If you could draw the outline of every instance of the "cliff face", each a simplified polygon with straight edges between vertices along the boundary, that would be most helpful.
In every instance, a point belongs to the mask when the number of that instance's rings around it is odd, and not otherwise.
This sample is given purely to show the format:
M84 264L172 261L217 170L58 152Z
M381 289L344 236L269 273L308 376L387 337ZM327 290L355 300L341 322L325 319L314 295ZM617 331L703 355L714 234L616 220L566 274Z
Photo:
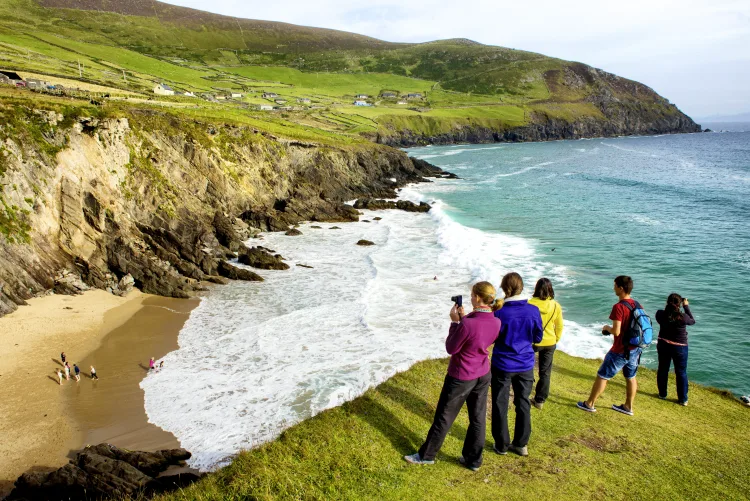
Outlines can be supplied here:
M227 274L224 260L238 250L238 242L259 230L281 230L301 220L336 221L357 220L357 212L341 202L360 196L394 196L396 185L420 180L436 172L431 166L410 160L404 153L385 146L366 144L330 147L278 139L247 128L203 124L152 113L102 119L73 117L54 112L0 106L0 207L0 314L8 313L30 298L50 290L69 293L86 286L64 276L80 276L87 285L117 292L124 286L120 280L130 274L135 284L146 292L183 298L202 286L201 281L225 281L216 275Z

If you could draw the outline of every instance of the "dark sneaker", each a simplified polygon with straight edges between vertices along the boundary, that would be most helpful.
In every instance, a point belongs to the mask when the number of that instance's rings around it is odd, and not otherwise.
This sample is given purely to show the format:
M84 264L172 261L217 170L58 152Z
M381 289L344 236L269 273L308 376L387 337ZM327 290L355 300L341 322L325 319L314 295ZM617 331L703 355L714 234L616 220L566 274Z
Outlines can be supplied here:
M632 410L629 410L624 407L624 405L614 405L613 404L612 409L618 412L625 414L629 416L633 416L634 414Z
M667 398L667 396L658 395L658 398L662 400L666 400Z
M534 400L531 400L531 404L536 408L539 410L542 410L544 405L544 402L538 402Z
M509 451L524 457L528 455L528 451L527 446L519 447L516 446L511 444L508 449Z
M588 407L588 406L585 401L582 401L577 403L577 407L582 410L593 413L597 411L596 408Z
M433 460L425 460L420 457L419 453L414 453L416 454L408 455L404 456L404 460L411 464L430 465L434 464L436 462Z
M480 467L476 466L468 466L464 457L460 455L459 459L459 463L466 467L467 468L472 471L478 471Z
M499 449L498 449L497 445L493 445L493 451L498 454L501 455L505 455L507 454L507 450L503 451Z

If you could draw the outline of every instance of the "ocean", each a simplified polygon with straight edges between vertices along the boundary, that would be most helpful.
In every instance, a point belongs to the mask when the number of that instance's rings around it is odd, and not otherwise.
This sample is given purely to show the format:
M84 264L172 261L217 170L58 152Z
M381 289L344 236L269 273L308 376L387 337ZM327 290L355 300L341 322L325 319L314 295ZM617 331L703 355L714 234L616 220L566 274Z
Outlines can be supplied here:
M301 237L267 233L259 243L283 255L293 267L287 271L260 271L265 283L236 282L212 289L193 312L179 336L179 349L165 356L165 370L147 376L142 383L148 420L175 434L185 448L193 452L192 466L208 471L228 463L237 452L275 438L284 429L327 408L341 404L418 361L443 356L451 295L468 294L472 282L489 279L496 285L509 270L521 273L529 296L538 277L550 277L564 312L565 332L558 348L569 354L590 358L602 357L613 341L599 334L616 299L611 289L614 276L628 274L635 280L633 295L653 317L672 291L688 297L697 322L690 331L689 379L742 394L750 393L750 309L743 304L750 287L750 123L718 128L716 133L513 144L437 146L406 150L411 154L459 175L461 180L442 180L403 188L400 198L431 203L433 208L427 215L392 211L364 212L361 222L345 224L311 223L300 225ZM656 345L645 351L643 361L647 367L656 367ZM358 239L372 240L374 247L356 247ZM591 388L582 383L582 398Z

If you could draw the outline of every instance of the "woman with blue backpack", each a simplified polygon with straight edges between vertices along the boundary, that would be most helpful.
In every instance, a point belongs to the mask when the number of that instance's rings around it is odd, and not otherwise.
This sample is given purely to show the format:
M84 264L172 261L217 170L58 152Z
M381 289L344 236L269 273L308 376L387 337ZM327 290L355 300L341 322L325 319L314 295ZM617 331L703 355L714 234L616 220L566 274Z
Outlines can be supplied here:
M657 311L655 317L660 326L657 348L659 363L657 374L657 382L659 398L666 399L670 366L674 362L678 403L684 406L688 405L688 380L687 373L688 351L688 335L686 327L696 323L690 310L688 300L675 293L668 295L665 309ZM684 308L684 313L680 310Z

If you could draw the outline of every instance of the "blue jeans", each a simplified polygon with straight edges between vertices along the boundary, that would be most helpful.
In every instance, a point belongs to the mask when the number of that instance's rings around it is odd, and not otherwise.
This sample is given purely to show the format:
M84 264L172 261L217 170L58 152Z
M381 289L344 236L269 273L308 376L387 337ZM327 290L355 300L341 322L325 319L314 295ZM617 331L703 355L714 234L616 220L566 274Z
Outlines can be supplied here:
M610 351L607 353L597 374L601 379L608 380L612 379L621 369L626 379L631 379L636 377L642 351L642 348L636 348L630 351L629 360L623 354Z
M659 395L664 398L667 396L668 381L671 363L674 362L674 367L676 379L676 385L678 400L681 404L688 401L688 379L687 374L688 352L688 346L678 346L667 343L663 341L659 341L657 345L658 357L657 383Z

